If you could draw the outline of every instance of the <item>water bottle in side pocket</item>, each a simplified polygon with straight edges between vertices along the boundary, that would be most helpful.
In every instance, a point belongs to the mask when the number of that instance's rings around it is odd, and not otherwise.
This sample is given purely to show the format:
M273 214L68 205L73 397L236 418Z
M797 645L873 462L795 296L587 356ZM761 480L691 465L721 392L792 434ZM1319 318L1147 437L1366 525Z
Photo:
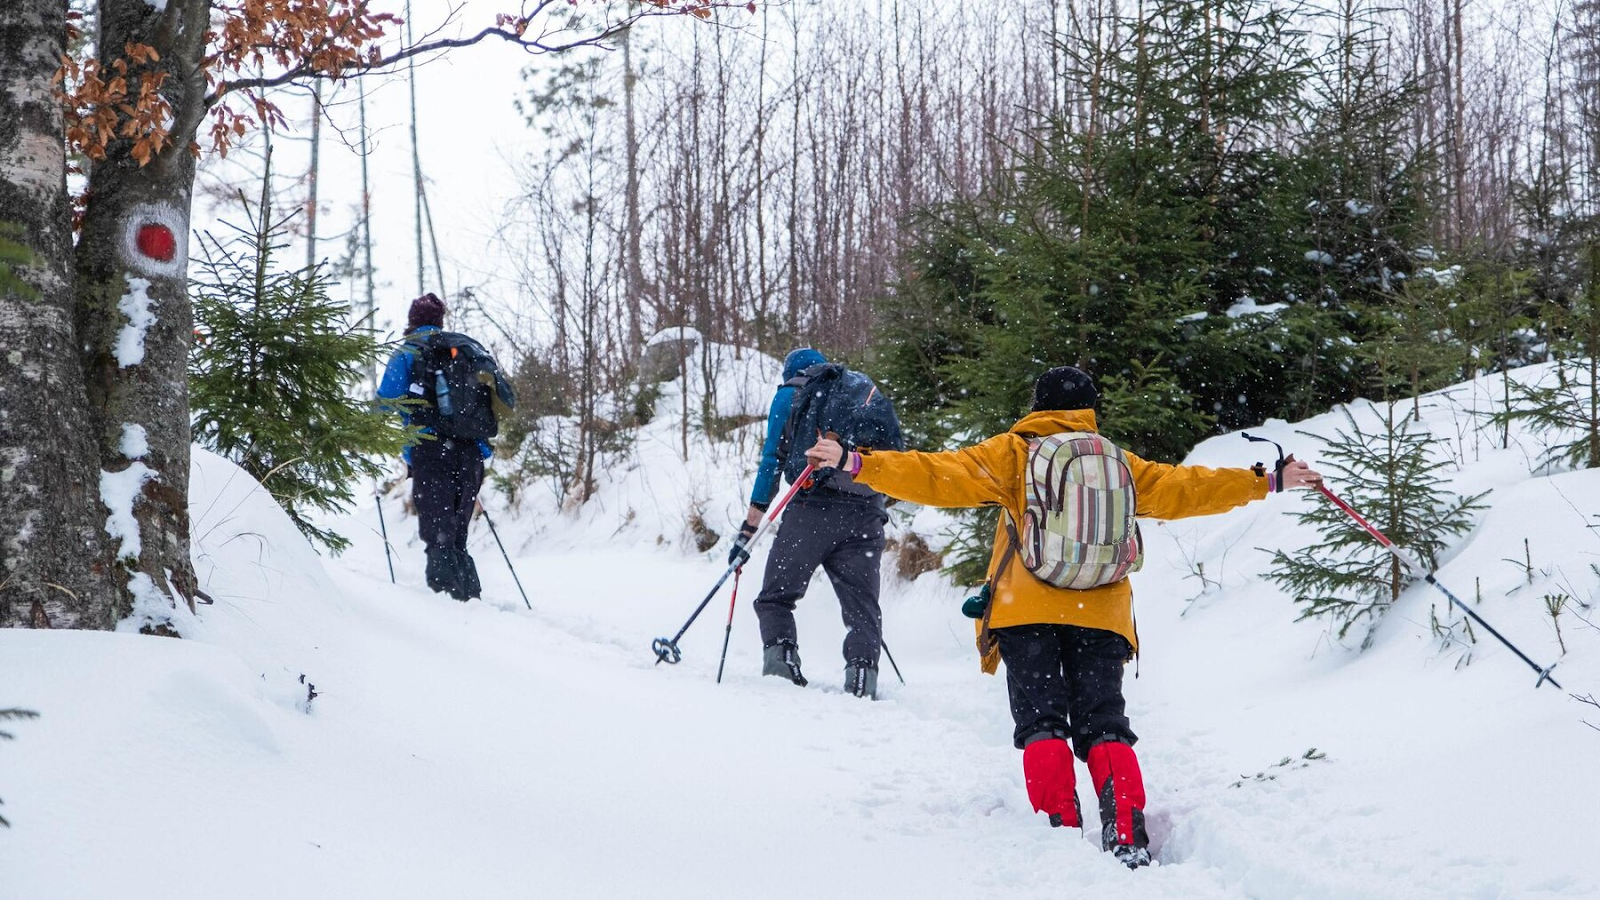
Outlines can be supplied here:
M448 417L453 414L453 406L448 385L442 370L435 370L435 392L437 409L441 416Z

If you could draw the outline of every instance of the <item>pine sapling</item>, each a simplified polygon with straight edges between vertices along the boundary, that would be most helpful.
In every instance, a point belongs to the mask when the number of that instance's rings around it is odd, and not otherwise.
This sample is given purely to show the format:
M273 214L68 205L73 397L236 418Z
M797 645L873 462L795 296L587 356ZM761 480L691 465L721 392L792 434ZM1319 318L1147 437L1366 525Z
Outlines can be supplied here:
M1502 561L1509 563L1521 570L1526 580L1526 585L1532 585L1535 579L1535 569L1532 565L1530 543L1526 537L1524 543L1524 559L1503 558ZM1507 594L1515 593L1515 588Z
M1472 657L1471 648L1477 641L1470 619L1464 618L1457 619L1452 616L1448 622L1439 618L1439 604L1430 604L1430 631L1438 641L1441 649L1446 649L1453 645L1459 645L1467 651L1456 661L1456 669L1470 664ZM1453 609L1449 604L1444 604L1448 615Z
M1554 593L1546 593L1543 598L1546 610L1552 620L1560 649L1563 657L1567 651L1565 646L1560 624L1560 616L1567 604L1572 598L1564 592L1556 592Z
M1511 399L1505 410L1497 415L1496 422L1509 429L1510 424L1522 424L1550 441L1540 459L1539 466L1548 469L1559 465L1574 469L1600 467L1600 242L1588 248L1588 285L1566 310L1552 304L1551 315L1562 337L1555 349L1561 356L1554 366L1555 384L1513 382L1506 376Z
M387 354L365 320L350 322L351 308L329 296L330 283L319 264L297 270L279 269L275 258L288 241L285 225L272 219L269 169L258 204L243 203L247 223L228 241L205 234L190 286L198 326L188 365L195 440L238 464L264 485L305 535L337 552L349 541L310 522L311 510L340 511L353 501L353 486L383 473L382 458L397 455L410 436L397 417L355 397L372 365Z
M25 720L38 718L40 714L35 711L17 708L0 709L0 722L11 720ZM0 730L0 740L13 740L15 736L6 731ZM0 827L10 827L10 823L2 816L0 816ZM0 801L1 806L4 801Z
M1389 403L1379 428L1364 428L1345 407L1347 426L1330 439L1307 433L1326 443L1319 460L1335 492L1361 511L1398 546L1434 568L1449 539L1468 531L1483 494L1465 498L1448 491L1440 471L1451 463L1436 452L1436 439ZM1358 622L1366 621L1369 627L1362 649L1370 642L1371 629L1414 578L1394 557L1332 504L1318 504L1296 518L1318 529L1320 540L1295 552L1275 551L1269 577L1285 588L1301 608L1300 619L1323 618L1333 621L1342 640Z

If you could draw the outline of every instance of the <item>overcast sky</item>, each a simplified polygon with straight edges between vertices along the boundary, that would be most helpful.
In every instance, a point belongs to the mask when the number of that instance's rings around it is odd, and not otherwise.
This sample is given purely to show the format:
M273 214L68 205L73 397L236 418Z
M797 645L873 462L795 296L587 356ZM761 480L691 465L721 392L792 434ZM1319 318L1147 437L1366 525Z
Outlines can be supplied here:
M501 212L517 187L512 164L537 148L540 137L518 114L513 103L523 92L522 70L528 66L552 67L560 63L555 56L534 56L497 39L432 60L416 69L420 155L447 285L453 295L464 283L509 298L515 293L505 280L503 251L495 240ZM384 331L402 325L408 304L418 293L406 72L367 79L367 120L373 136L370 173L379 328ZM319 187L319 257L337 257L345 251L341 236L351 228L360 196L356 85L340 86L328 111L329 120L348 130L343 137L324 126ZM292 183L306 172L311 98L303 91L278 97L293 129L274 139L274 165L281 191L302 197L304 189ZM209 157L203 166L202 182L236 184L253 199L259 189L259 138L225 162ZM514 7L512 3L465 0L446 36L471 33L493 22L494 14ZM415 28L437 26L457 3L444 0L413 0ZM240 221L239 214L197 196L194 211L195 228L216 230L218 218ZM300 264L305 249L299 244L289 249L287 263ZM429 250L427 290L438 290ZM667 24L647 21L645 28ZM403 0L389 0L399 10Z

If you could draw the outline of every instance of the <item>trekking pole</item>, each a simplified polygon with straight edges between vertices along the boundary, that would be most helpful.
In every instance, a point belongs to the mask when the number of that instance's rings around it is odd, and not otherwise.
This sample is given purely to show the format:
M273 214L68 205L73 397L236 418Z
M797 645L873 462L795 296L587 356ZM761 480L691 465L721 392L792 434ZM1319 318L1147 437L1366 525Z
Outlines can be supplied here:
M391 549L387 534L386 526L381 502L382 498L381 493L375 492L375 501L380 522L380 529L392 584L397 583L393 566Z
M507 563L509 569L527 607L531 611L531 604L503 545L491 518L484 507L479 502L478 509L483 516L490 529L495 541Z
M1535 685L1536 689L1547 681L1560 690L1562 686L1550 675L1557 662L1542 668L1437 580L1434 572L1427 569L1419 560L1402 550L1347 503L1334 494L1323 484L1319 482L1313 486L1338 508L1350 517L1398 560L1415 574L1436 588L1453 604L1497 639L1539 675ZM1284 457L1281 445L1266 438L1253 437L1244 432L1246 440L1273 443L1279 450L1278 471L1280 475L1287 461Z
M731 637L731 632L739 582L742 572L742 566L735 569L734 581L730 598L729 611L724 642L717 675L716 683L720 684L724 669L726 657Z
M880 643L885 655L894 671L901 684L905 685L906 683L888 647L887 643L883 640L880 628Z
M729 566L679 630L672 638L660 637L653 640L652 649L656 656L656 663L677 664L682 658L677 643L708 604L728 578L742 568L744 560L738 560ZM816 468L809 463L782 499L772 506L762 524L744 545L747 560L749 551L770 528L790 501L807 482Z

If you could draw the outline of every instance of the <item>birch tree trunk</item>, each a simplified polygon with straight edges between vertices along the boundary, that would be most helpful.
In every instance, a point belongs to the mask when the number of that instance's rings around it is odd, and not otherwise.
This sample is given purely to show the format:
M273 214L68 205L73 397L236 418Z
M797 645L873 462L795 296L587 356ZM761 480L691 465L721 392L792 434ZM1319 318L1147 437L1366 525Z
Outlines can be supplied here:
M53 94L51 77L65 49L66 0L10 0L0 7L0 252L0 278L0 517L0 626L109 629L124 595L113 578L106 512L99 499L100 476L73 330L70 213L66 189L63 109ZM9 257L27 260L10 268L3 260Z
M209 0L171 0L162 11L141 0L102 0L99 52L105 65L122 56L127 43L144 43L160 51L160 61L148 66L129 66L129 83L159 71L168 73L160 91L174 109L173 143L141 167L120 138L90 170L88 197L76 259L77 320L94 437L99 447L101 468L113 478L139 483L131 512L135 523L116 548L132 596L148 611L178 600L192 605L197 586L191 562L187 503L190 456L190 419L186 373L193 318L187 294L187 240L196 160L188 148L205 110L205 80L200 68L209 14ZM161 631L158 618L149 627Z

